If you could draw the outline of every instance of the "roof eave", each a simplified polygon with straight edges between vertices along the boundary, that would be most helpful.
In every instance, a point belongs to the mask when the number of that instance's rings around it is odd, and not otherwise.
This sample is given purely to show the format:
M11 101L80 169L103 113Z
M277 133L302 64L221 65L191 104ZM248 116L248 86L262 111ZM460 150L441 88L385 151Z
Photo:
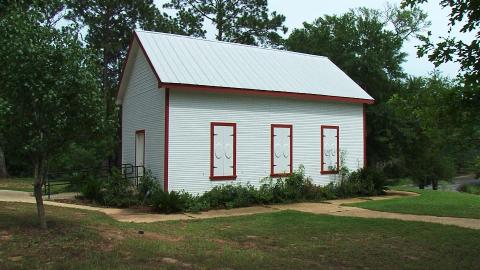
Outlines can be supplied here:
M328 101L349 103L362 104L374 104L376 100L372 99L368 99L347 97L335 96L313 94L303 93L287 92L283 91L261 90L257 89L246 89L226 87L199 85L176 83L165 83L159 82L159 87L164 88L174 89L193 90L199 90L203 92L218 93L238 94L259 95L268 96L283 97L300 99L307 100Z

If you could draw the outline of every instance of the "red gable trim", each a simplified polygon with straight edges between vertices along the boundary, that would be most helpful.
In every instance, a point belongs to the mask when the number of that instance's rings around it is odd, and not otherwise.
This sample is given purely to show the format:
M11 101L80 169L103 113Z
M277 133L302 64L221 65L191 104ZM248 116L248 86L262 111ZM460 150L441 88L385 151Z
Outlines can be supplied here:
M249 94L269 96L282 97L287 97L308 100L332 101L341 102L364 104L373 104L374 100L355 98L321 95L302 93L284 92L280 91L262 90L246 89L226 87L211 86L199 85L185 84L171 83L160 83L159 86L163 88L169 88L189 90L198 90L206 92L218 93L239 94Z

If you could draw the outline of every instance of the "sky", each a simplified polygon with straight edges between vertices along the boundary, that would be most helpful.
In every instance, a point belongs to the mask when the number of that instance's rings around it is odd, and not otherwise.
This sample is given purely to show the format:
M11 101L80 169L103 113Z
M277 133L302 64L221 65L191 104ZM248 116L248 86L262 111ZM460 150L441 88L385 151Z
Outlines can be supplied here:
M270 11L275 11L286 16L285 24L289 29L286 35L288 36L293 29L302 27L303 22L312 22L317 18L325 15L342 14L353 8L364 7L384 10L387 3L400 5L401 0L338 0L334 1L328 0L268 0ZM433 40L439 40L438 37L447 35L448 31L448 19L449 9L443 9L439 4L439 0L430 0L420 7L428 14L428 19L432 24L427 30L431 31ZM427 75L435 69L434 65L428 61L427 57L417 58L416 46L422 43L415 38L412 38L404 44L403 50L408 54L407 60L403 65L404 70L409 74L416 76L423 76ZM458 74L459 64L452 62L441 65L437 70L450 77L454 77ZM207 26L207 38L213 39L212 27ZM457 35L458 38L469 41L473 35ZM160 6L168 0L156 0L155 3Z

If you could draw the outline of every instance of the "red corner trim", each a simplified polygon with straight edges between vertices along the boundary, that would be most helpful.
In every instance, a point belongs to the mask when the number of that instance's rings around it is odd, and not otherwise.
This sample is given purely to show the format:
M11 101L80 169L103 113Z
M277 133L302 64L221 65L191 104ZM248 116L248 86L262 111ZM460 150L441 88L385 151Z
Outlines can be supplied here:
M178 89L193 90L200 90L204 92L222 93L237 94L249 94L269 96L284 97L312 100L331 101L365 104L373 104L374 100L363 99L357 98L339 97L335 96L321 95L302 93L297 93L278 91L262 90L248 89L225 87L212 86L198 85L184 84L172 83L160 83L159 86L162 87L166 87Z
M367 136L366 119L366 105L364 105L363 108L363 152L364 168L368 167L367 166Z
M143 134L144 136L144 143L143 148L144 146L143 153L143 160L144 164L143 164L145 167L145 159L146 139L145 130L143 129L141 130L136 130L135 133L135 156L134 154L135 160L135 166L138 166L136 162L137 162L136 156L137 154L137 143L136 138L137 134Z
M339 126L322 125L321 128L321 174L337 174L339 171L339 148L340 150L339 143ZM324 167L325 162L324 161L324 129L336 129L337 135L337 166L337 170L331 171L326 170Z
M165 91L165 114L164 112L165 119L165 123L164 121L165 127L164 126L165 131L164 152L164 191L168 193L169 174L169 170L168 172L169 166L169 118L170 96L170 89L166 88Z
M237 159L236 155L237 141L237 132L236 123L216 122L211 122L210 129L210 180L214 181L221 180L235 180L237 177L236 169ZM233 139L233 175L227 176L215 176L214 173L214 127L217 126L232 126L234 134Z
M270 165L271 171L270 176L273 177L282 177L291 175L293 172L293 126L290 124L271 124L271 167ZM290 173L275 173L274 168L274 129L277 128L289 128L290 130Z

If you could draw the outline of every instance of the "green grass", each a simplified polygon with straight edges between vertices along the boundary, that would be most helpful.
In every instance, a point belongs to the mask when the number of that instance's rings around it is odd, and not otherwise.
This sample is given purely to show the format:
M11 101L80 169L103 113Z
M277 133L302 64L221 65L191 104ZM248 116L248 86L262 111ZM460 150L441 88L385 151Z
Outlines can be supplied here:
M2 178L4 179L0 179L0 189L7 190L13 190L20 191L33 192L33 178Z
M410 197L405 197L396 199L375 201L368 201L359 203L349 204L349 205L378 211L402 213L412 214L455 217L474 218L480 218L480 196L465 193L446 191L421 190L417 188L404 189L404 190L416 192L421 194L420 196Z
M0 203L0 269L152 269L386 269L476 269L480 263L478 252L480 245L480 235L479 231L435 224L376 219L365 219L317 215L292 211L287 211L249 216L186 221L162 222L147 224L119 223L100 213L52 207L47 207L50 229L46 231L38 230L35 223L36 217L34 204ZM146 234L137 234L142 229Z
M33 182L34 182L33 178L2 178L0 181L0 190L13 190L18 191L33 192ZM63 183L67 185L51 185L51 193L54 194L65 192L70 192L75 191L68 185L68 181L59 181L54 183L57 184Z

